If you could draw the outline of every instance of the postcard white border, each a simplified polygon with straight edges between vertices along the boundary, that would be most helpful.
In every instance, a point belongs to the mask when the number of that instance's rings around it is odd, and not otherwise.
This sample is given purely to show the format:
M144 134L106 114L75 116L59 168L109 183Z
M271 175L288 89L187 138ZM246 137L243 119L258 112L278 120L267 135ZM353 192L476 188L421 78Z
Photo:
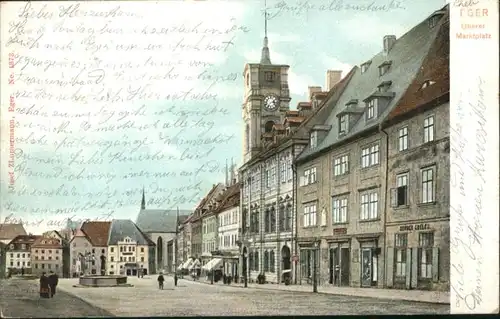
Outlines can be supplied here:
M450 0L450 77L451 81L450 108L450 138L452 146L450 154L450 249L450 307L451 313L498 313L499 301L499 237L498 233L499 219L499 115L498 92L499 83L498 74L499 67L498 50L498 0Z

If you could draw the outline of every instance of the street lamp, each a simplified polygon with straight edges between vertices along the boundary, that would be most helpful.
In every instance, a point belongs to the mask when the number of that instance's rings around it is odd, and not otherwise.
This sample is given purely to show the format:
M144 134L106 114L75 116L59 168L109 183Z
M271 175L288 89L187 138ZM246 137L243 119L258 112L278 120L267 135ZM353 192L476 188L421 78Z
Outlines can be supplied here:
M313 292L315 293L319 292L317 290L317 253L319 245L319 241L315 241L314 244L314 250L313 269Z

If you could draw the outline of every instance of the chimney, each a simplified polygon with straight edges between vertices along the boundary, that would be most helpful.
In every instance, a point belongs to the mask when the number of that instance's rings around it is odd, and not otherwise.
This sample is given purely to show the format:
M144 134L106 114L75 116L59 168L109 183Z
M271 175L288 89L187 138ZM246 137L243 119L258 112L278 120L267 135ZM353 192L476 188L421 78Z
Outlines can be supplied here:
M309 100L312 101L312 97L313 93L320 92L322 91L322 88L319 86L310 86L308 87L309 95Z
M383 44L384 54L386 55L389 53L393 46L396 41L396 36L394 35L385 35L383 39Z
M328 92L341 80L342 76L342 71L340 70L329 70L327 71L326 80L326 91Z

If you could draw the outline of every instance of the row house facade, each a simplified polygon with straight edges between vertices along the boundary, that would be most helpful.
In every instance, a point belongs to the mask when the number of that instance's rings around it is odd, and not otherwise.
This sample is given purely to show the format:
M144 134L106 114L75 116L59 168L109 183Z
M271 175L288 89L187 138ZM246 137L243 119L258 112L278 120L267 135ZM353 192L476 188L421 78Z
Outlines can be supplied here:
M239 263L240 253L238 245L240 238L239 230L240 226L240 183L233 179L232 184L228 186L221 196L220 204L218 206L216 213L218 217L218 249L216 254L222 261L222 265L224 273L229 276L238 280L239 274Z
M448 72L444 66L434 73L438 63L444 65L440 56L445 55L447 19L446 7L424 20L399 39L391 35L383 37L383 50L372 58L351 71L349 83L339 97L331 96L319 108L326 110L319 123L310 130L310 143L296 161L298 181L297 200L298 240L300 259L299 283L311 283L316 273L319 283L340 286L421 288L424 284L418 284L421 273L425 273L427 286L437 289L449 276L445 264L450 252L439 255L439 250L449 250L446 243L449 239L448 186L444 179L449 169L445 148L447 137L448 121L443 122L438 130L435 118L445 119L447 108L443 95L450 84L438 77L439 72ZM432 104L438 109L428 110L429 106L419 107L435 98L437 93L439 101ZM437 205L436 191L443 195ZM440 87L439 93L431 91ZM416 185L410 191L409 184Z
M63 245L60 238L47 237L39 236L31 246L31 258L32 274L39 276L43 273L48 273L52 271L60 277L63 277Z
M106 265L108 248L108 239L111 226L111 222L97 221L86 221L77 228L73 236L69 242L70 258L70 272L72 277L76 277L83 274L100 275L105 275L107 269Z
M106 264L107 270L107 274L112 275L119 275L136 276L142 273L145 275L156 273L156 245L135 223L130 220L113 220L110 227L107 251L107 260Z
M32 235L19 235L10 241L6 246L6 263L7 271L11 273L21 273L30 274L32 265L31 264L31 247L40 236Z

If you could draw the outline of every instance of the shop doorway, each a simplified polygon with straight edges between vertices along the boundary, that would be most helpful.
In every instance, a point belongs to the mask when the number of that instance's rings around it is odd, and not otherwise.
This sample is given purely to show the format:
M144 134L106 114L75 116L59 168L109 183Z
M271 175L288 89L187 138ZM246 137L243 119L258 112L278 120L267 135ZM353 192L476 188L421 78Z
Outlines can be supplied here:
M350 249L346 247L335 247L330 249L330 256L329 260L330 268L330 283L336 286L349 286L350 272Z
M371 287L372 285L372 275L373 271L372 264L372 254L373 250L370 248L363 248L361 252L361 286L364 287Z

